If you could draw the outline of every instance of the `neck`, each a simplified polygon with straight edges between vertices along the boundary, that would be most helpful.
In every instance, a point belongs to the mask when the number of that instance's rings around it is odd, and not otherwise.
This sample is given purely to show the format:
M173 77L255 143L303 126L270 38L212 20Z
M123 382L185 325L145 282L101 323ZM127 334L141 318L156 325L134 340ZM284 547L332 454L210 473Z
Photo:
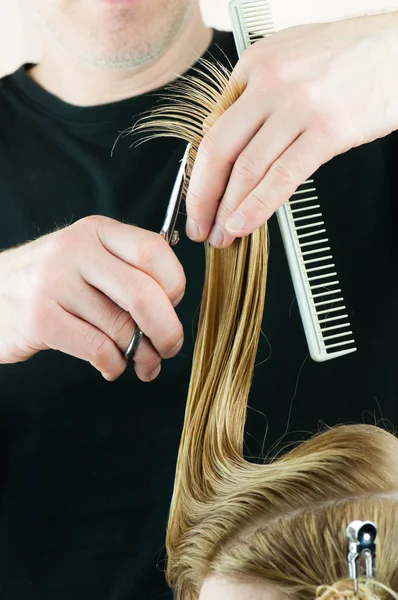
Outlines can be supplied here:
M144 94L159 87L164 86L189 69L206 50L211 42L212 32L204 23L198 6L191 14L189 20L184 24L184 28L163 55L152 62L137 69L125 71L113 71L94 66L70 54L61 46L57 44L52 40L46 40L43 60L29 71L30 76L41 86L64 101L79 106L91 106L115 102L128 98Z

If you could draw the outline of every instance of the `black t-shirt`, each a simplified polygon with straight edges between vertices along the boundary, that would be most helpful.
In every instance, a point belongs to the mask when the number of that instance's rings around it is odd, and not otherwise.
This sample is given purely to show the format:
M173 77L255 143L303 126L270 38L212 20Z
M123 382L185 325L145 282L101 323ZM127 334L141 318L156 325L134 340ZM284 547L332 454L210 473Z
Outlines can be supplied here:
M1 600L153 600L171 597L164 582L164 536L190 371L193 345L204 274L204 248L183 236L175 250L187 274L187 292L178 310L186 335L185 346L177 358L164 363L160 377L151 384L140 383L130 367L118 381L109 384L88 364L55 351L44 351L25 363L0 366L0 592ZM396 351L397 329L397 277L396 152L394 135L353 150L322 167L316 175L317 187L358 348L357 353L317 365L309 356L276 220L270 219L271 251L264 323L248 413L246 456L262 455L288 431L286 440L299 439L318 428L320 422L330 425L342 422L378 422L398 424ZM180 140L160 139L130 150L132 139L121 137L111 158L111 149L119 132L134 124L136 117L159 99L152 94L103 106L84 108L68 105L40 88L21 69L0 83L0 248L5 249L35 238L89 214L104 215L159 232L184 145ZM232 61L236 60L232 35L217 32L211 48L211 57L222 58L220 47ZM179 230L184 231L184 218L181 214Z

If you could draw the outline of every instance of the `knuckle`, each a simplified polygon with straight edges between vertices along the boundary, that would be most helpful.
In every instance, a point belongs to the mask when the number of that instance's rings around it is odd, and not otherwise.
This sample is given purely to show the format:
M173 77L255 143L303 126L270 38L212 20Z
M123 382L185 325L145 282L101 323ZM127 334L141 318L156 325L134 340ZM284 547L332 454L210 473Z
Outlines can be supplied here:
M137 253L138 256L139 266L143 267L151 264L154 260L158 260L160 256L166 255L168 260L180 264L175 254L170 246L164 238L160 234L148 231L143 234L143 235L139 242Z
M81 226L92 233L93 231L97 232L99 228L106 226L110 220L109 218L104 216L98 215L90 215L83 218L76 222L76 226L80 227Z
M233 70L232 75L233 80L246 80L248 75L250 72L251 54L253 53L254 45L251 45L243 52L239 60L236 64Z
M105 334L101 332L97 332L91 342L91 349L92 361L96 364L100 365L104 364L109 355L114 351L115 347L113 341Z
M287 82L289 78L290 64L284 59L279 56L273 56L269 61L265 70L264 74L268 79L268 86L270 82L276 84L282 84Z
M257 181L260 175L260 170L259 163L258 159L246 153L242 153L237 160L234 167L234 175L242 181L248 183L253 183Z
M152 263L155 258L162 252L165 252L165 242L160 235L150 232L145 232L139 244L137 252L138 256L139 266L143 267L147 266Z
M315 138L314 143L318 142L325 143L325 141L329 144L335 145L338 139L344 139L345 135L344 130L348 130L344 116L333 113L327 114L328 113L317 114L314 124L314 128L312 133Z
M275 209L270 203L260 196L254 192L253 192L248 196L248 200L253 207L255 212L264 215L264 214L268 215L273 213Z
M268 173L270 178L275 182L278 187L288 188L293 187L296 179L294 170L290 164L281 159L277 159L271 166Z
M262 66L259 70L260 73L264 71L264 65L268 65L270 55L272 58L272 53L267 52L267 48L261 39L257 43L250 46L244 51L240 59L233 70L233 75L236 79L240 79L244 82L249 81L253 73L253 68L260 64Z
M294 88L293 97L295 98L295 102L308 110L308 107L316 107L320 105L322 100L322 86L315 81L294 81Z
M189 188L187 196L187 206L188 204L191 210L191 211L198 207L200 208L203 205L204 199L203 195L197 192L191 185Z
M316 112L313 119L317 129L324 131L333 131L340 120L334 115L330 112L322 111L318 111L320 112Z
M225 202L221 202L221 203L218 210L218 216L220 219L221 223L225 221L233 214L234 210L234 208L229 206Z
M132 327L132 320L130 314L122 310L120 310L113 320L109 329L109 335L113 340L117 340L121 338L127 337L130 335Z
M144 237L139 250L139 267L145 271L154 261L158 261L160 257L167 262L167 271L172 275L175 282L173 288L165 290L172 301L178 298L184 293L186 285L186 278L183 267L172 249L162 236L149 232L149 235Z
M48 237L46 247L48 257L68 256L73 252L74 252L79 242L79 236L73 226L70 226L57 231Z
M136 312L141 313L147 306L151 299L153 299L154 294L153 293L154 290L149 278L146 277L143 281L139 282L135 281L129 282L126 286L124 291L124 295L127 306L131 307L135 313Z
M286 61L279 56L267 53L267 61L261 60L262 57L256 57L257 67L252 68L253 75L250 76L249 85L250 93L258 96L264 98L264 94L265 90L269 90L282 85L286 85L289 79L289 66Z

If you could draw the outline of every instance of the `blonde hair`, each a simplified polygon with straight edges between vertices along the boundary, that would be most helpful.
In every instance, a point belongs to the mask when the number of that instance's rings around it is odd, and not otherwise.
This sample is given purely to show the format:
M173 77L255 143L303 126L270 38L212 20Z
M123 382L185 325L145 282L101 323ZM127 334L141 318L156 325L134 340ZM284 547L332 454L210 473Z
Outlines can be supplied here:
M237 240L228 250L217 250L206 244L206 272L200 319L167 533L167 577L179 600L197 600L204 579L212 574L247 581L262 579L272 582L289 595L302 600L318 597L323 600L354 595L352 583L347 577L347 546L344 527L353 519L374 520L379 528L377 596L398 592L398 512L395 492L398 488L398 440L391 434L372 426L344 426L328 430L304 443L284 456L265 465L249 463L243 457L243 438L248 398L261 327L265 295L268 243L265 225L250 236ZM204 130L203 122L208 128L243 92L244 86L233 78L225 67L202 60L202 67L192 76L179 78L169 89L167 103L144 116L134 128L135 132L147 131L146 139L163 135L181 137L191 144L190 163L192 167ZM375 588L362 581L359 595L365 598L376 595Z

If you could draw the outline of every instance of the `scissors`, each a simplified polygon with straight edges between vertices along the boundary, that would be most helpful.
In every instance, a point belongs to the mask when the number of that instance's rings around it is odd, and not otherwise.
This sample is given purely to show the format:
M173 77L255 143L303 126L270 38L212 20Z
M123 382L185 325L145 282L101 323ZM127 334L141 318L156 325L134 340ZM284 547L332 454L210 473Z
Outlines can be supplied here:
M188 161L191 144L188 144L180 164L180 166L173 188L168 205L162 228L160 234L167 242L172 247L176 245L180 239L179 232L175 229L178 214L180 209L185 181L187 176L188 168ZM137 351L143 336L143 332L137 326L126 351L124 355L127 360L133 359Z

